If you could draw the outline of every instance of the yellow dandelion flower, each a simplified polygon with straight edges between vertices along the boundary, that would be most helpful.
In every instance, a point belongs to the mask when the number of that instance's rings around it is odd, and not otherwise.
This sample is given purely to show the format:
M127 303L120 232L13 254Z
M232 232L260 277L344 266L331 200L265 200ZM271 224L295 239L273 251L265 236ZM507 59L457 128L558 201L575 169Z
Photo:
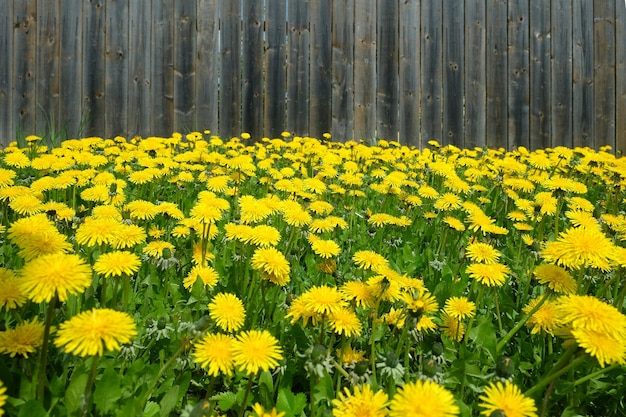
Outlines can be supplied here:
M336 310L330 314L329 319L330 327L335 333L349 337L354 336L358 336L361 334L362 324L357 315L350 309L343 307Z
M29 262L19 271L20 277L20 289L34 302L50 301L56 294L60 301L66 301L70 294L79 294L92 284L92 272L90 266L83 261L78 255L72 254L56 253L39 257Z
M108 278L113 276L132 275L138 270L141 265L141 260L136 254L126 251L116 251L103 254L98 257L93 267L94 271Z
M253 411L256 417L284 417L286 413L284 412L278 412L276 408L277 407L275 407L270 410L265 410L263 406L259 403L255 403L252 408Z
M216 295L208 306L210 316L223 331L230 332L238 331L243 326L245 319L245 310L242 301L233 294L227 293L220 293Z
M281 235L279 231L275 227L267 225L259 225L252 228L250 232L250 242L256 246L263 247L276 246L281 239Z
M18 355L24 356L26 358L42 345L43 341L44 328L44 324L40 322L36 319L32 319L16 326L17 327L0 332L0 353L7 354L11 357Z
M444 312L450 316L458 320L462 320L466 318L474 317L476 310L476 304L473 302L468 300L467 297L451 297L446 300L444 307Z
M267 371L278 366L278 361L283 360L282 349L278 344L278 340L266 330L251 330L239 334L233 344L233 358L235 366L249 375L256 375L260 370Z
M3 409L8 399L8 395L6 395L7 388L5 387L3 382L1 380L0 382L0 417L4 414L4 409Z
M498 262L502 254L491 245L486 243L480 242L476 242L468 245L466 249L466 257L470 259L471 261L476 262L488 264L493 264Z
M149 243L143 247L142 252L147 255L153 257L163 257L163 253L167 250L173 253L175 249L174 245L168 242L164 241L157 240Z
M233 345L234 339L231 335L217 334L213 334L209 333L203 337L194 345L193 352L194 362L199 364L203 368L207 370L208 375L213 376L217 376L221 373L227 376L232 376L234 366L233 355Z
M564 269L556 265L548 264L541 264L534 269L533 274L538 281L543 285L547 285L552 290L557 293L568 294L576 293L577 289L577 284L574 278Z
M444 312L440 317L441 319L441 324L440 326L443 334L450 339L460 342L465 334L465 327L461 321L450 315Z
M531 328L531 334L535 334L543 332L554 336L556 330L561 324L557 308L557 304L547 299L539 308L527 321L526 326ZM524 313L528 313L535 308L540 299L532 299L523 309Z
M575 295L571 295L563 296L558 299L558 311L563 323L571 325L574 329L579 328L603 332L617 337L626 338L626 316L621 313L617 308L600 300L595 297L587 295Z
M568 268L590 267L599 269L603 271L607 271L611 269L615 260L616 252L615 246L611 240L607 237L597 228L569 228L560 234L557 240L546 244L541 254L545 261L549 263L553 263Z
M254 269L260 272L263 277L279 285L284 285L288 283L290 279L290 264L282 253L273 247L256 249L251 260L251 264Z
M476 279L482 284L488 286L502 286L504 283L509 273L512 271L505 265L497 263L491 264L473 263L466 268L466 273L472 278Z
M372 307L375 301L375 295L367 284L361 281L354 280L345 282L340 289L340 291L346 301L350 302L354 302L355 306Z
M485 409L480 413L488 417L493 415L494 412L499 411L506 417L537 417L537 409L533 399L525 397L517 386L508 381L504 383L500 382L492 383L484 389L484 394L478 398L481 400L480 407Z
M352 259L355 264L358 268L375 271L379 270L380 268L388 266L388 261L381 255L373 251L368 250L356 251Z
M126 313L109 309L94 309L83 312L62 323L59 327L54 344L68 353L83 357L96 355L101 356L106 351L119 351L122 344L129 344L137 334L136 326L131 316Z
M217 283L219 279L219 275L215 269L210 266L195 265L188 274L183 281L183 285L186 289L190 290L199 278L205 287L214 287Z
M4 308L8 311L8 310L16 308L24 304L27 299L26 295L20 288L19 279L12 270L7 269L0 267L0 310Z
M389 417L449 417L458 416L460 412L459 408L455 403L453 395L443 387L429 380L424 381L421 380L413 382L409 382L400 388L391 401L389 408Z
M312 250L319 256L323 258L331 258L338 255L341 251L341 249L337 243L332 240L327 240L319 239L314 241L311 245Z
M617 337L613 334L602 331L598 331L584 328L577 328L570 331L579 346L586 351L590 355L596 359L601 367L608 365L617 363L622 365L626 364L626 335L622 335L621 337Z
M348 388L344 388L346 394L339 392L337 398L331 401L333 407L332 414L335 417L386 417L388 413L387 407L388 401L388 395L382 390L373 391L368 383L362 386L355 386L352 393Z

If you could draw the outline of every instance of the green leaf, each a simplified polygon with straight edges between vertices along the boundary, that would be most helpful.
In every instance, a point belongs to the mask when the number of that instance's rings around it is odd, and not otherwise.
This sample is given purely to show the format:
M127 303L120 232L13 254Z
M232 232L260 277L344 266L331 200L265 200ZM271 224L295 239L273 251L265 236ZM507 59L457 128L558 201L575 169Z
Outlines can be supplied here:
M97 409L105 414L112 410L116 405L122 394L121 383L119 376L112 367L105 368L105 370L100 380L96 382L96 387L93 398Z
M161 407L160 413L161 417L170 415L170 413L176 405L178 401L179 386L174 384L167 392L164 396L160 403Z
M476 345L488 353L488 354L494 362L498 356L496 349L497 343L495 326L487 317L481 317L477 322L477 324L471 330L469 336L470 339L475 341Z
M69 385L65 393L64 400L68 415L72 415L73 414L80 409L81 404L85 389L87 383L88 375L84 373L74 373L72 377Z
M25 403L20 407L18 417L47 417L47 413L39 401L35 400L30 400Z
M227 411L242 403L244 394L244 390L240 390L237 394L230 392L231 391L217 394L212 397L211 396L211 400L215 400L219 402L218 403L219 408L223 411Z
M160 408L160 407L157 403L150 401L146 404L143 414L144 417L153 417L159 414Z
M270 372L265 371L260 374L259 381L259 395L261 399L262 404L267 407L272 403L274 389L273 384L273 380Z
M278 412L284 412L286 417L293 417L300 416L303 411L305 407L307 402L306 395L302 393L294 394L290 390L286 388L282 388L279 392L276 407Z

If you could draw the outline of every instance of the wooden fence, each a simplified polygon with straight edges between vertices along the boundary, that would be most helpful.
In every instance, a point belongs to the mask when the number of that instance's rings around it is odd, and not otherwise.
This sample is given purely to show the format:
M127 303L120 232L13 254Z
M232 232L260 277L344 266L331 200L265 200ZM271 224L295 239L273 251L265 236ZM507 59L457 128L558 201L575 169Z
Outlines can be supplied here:
M62 131L71 136L146 136L209 129L225 138L247 131L255 138L277 136L283 131L318 137L329 131L336 140L386 138L421 147L430 138L462 147L487 146L494 147L611 146L626 151L626 8L623 0L81 0L1 0L0 5L0 143L6 144L20 135Z

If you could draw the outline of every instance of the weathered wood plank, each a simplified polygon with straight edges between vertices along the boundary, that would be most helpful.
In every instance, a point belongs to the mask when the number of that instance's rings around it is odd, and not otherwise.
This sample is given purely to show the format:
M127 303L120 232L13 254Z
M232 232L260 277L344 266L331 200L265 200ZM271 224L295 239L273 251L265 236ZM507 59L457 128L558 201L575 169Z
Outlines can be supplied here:
M465 35L465 54L467 58L465 64L465 128L464 147L469 148L486 146L486 122L487 118L486 101L487 58L486 39L486 6L484 1L471 1L466 3Z
M355 107L354 114L354 140L373 140L376 135L376 98L375 94L377 82L376 65L376 26L377 14L376 0L355 0L354 43L354 52L355 56L354 71L355 76L354 85L354 103Z
M616 8L615 40L616 38L616 144L615 151L622 155L626 154L626 3L623 7L619 2Z
M105 136L105 130L105 54L105 6L103 0L89 0L84 3L83 10L83 36L82 63L83 75L80 80L84 102L82 107L84 114L88 121L84 134L88 136Z
M531 149L547 148L551 146L551 134L550 130L551 120L550 92L551 70L551 44L550 21L550 11L543 2L531 1L529 6L530 52L529 78L530 82L530 123L529 132Z
M309 89L310 75L309 64L310 32L308 24L308 2L304 1L289 2L287 23L288 27L288 52L287 75L287 130L297 135L308 135L309 125Z
M223 138L228 139L241 133L241 79L240 75L241 65L241 53L240 36L241 30L240 9L241 5L240 1L225 1L220 4L221 28L220 50L221 60L220 105L219 115L220 121L219 133Z
M509 78L508 85L508 109L509 113L508 128L508 148L513 149L520 146L529 147L530 143L529 102L530 98L529 77L529 0L519 0L509 3L508 16L508 74Z
M244 0L243 9L243 19L244 23L243 40L243 71L242 88L243 96L242 125L243 131L248 133L256 140L262 138L263 132L263 86L262 82L263 62L263 3L256 0Z
M40 110L37 106L37 60L37 4L35 0L27 0L29 1L7 2L7 4L14 3L12 24L4 27L13 29L13 47L3 48L3 53L9 54L13 50L13 56L8 55L6 64L12 66L9 81L9 95L12 80L13 92L11 98L10 105L4 108L13 108L13 112L5 112L12 120L10 135L7 139L14 140L16 135L36 133L35 128L35 117ZM6 41L12 38L7 35Z
M596 118L595 123L595 144L590 146L598 146L609 145L615 148L615 107L616 103L615 96L615 56L616 52L615 37L615 2L606 1L604 2L594 2L593 14L594 50L594 98Z
M332 37L332 132L333 140L345 141L353 139L354 119L354 48L354 16L355 0L335 0L332 4L332 12L333 16L331 33Z
M150 70L151 88L150 93L152 105L151 120L151 134L159 136L171 135L174 128L174 77L173 73L174 65L174 24L171 17L175 11L171 0L156 0L152 2L151 21L151 41L150 50L152 65Z
M594 77L594 52L593 29L593 2L574 2L573 9L573 58L572 69L573 73L572 92L572 124L573 146L594 146L595 130Z
M60 106L60 48L61 44L60 33L60 1L38 1L37 6L37 43L36 78L37 86L36 101L37 105L36 114L36 124L35 131L39 133L56 134L60 133L62 124L65 120L65 114L61 121Z
M105 134L107 138L119 135L126 136L128 125L128 77L129 73L128 46L129 0L107 0L106 5L106 24L105 81Z
M463 148L465 138L464 131L464 96L465 92L464 85L464 54L463 47L465 39L464 32L464 2L453 0L443 0L443 98L442 102L443 114L443 131L442 141Z
M321 138L323 133L330 132L332 124L331 117L332 87L331 88L332 75L331 52L331 0L310 0L309 5L310 35L311 39L310 60L310 120L309 133L312 137Z
M438 1L422 3L421 26L422 26L421 63L421 136L424 143L432 139L442 143L442 112L443 52L442 26L443 2Z
M552 0L551 19L552 60L551 79L551 133L552 143L570 147L573 145L572 126L572 82L573 78L572 69L572 29L572 0Z
M420 38L420 6L418 2L408 1L400 1L399 6L400 27L399 34L399 134L399 141L409 146L423 147L423 143L420 140L419 117L419 109L420 49L421 45Z
M128 108L129 113L127 133L129 137L151 135L151 121L152 105L150 93L151 81L151 71L152 63L150 54L145 52L150 50L151 44L151 30L152 2L144 2L131 1L129 15L129 85Z
M174 62L174 130L184 133L197 130L195 119L195 93L196 19L196 0L175 0Z
M13 92L14 88L12 84L13 64L11 57L13 46L14 19L13 2L12 1L0 4L0 56L8 58L0 61L0 108L5 110L0 112L0 149L2 149L12 141L16 139L16 133L13 124L15 117L13 110Z
M507 0L488 0L486 7L486 52L486 66L488 73L486 79L486 141L486 145L491 148L507 147L508 123L508 72L507 59L508 53Z
M281 132L285 129L285 104L286 72L285 64L286 62L286 46L285 42L286 32L286 0L275 0L267 3L266 31L267 44L265 55L265 73L264 88L266 96L264 108L265 112L264 119L264 127L265 135L271 138L280 137Z
M397 28L399 19L398 1L378 0L377 37L378 58L377 65L377 75L378 79L377 88L377 136L383 139L397 141L398 137L398 64L398 57L399 49Z
M81 79L84 75L82 67L82 60L76 58L80 56L83 50L82 37L83 8L81 4L61 2L60 17L60 67L59 71L60 85L60 116L64 123L63 127L68 137L78 137L83 136L82 128L84 115L82 109L82 84L75 81Z
M208 130L219 132L218 115L218 108L220 55L217 51L219 50L219 9L217 0L198 1L198 22L197 42L196 83L196 123L199 129Z

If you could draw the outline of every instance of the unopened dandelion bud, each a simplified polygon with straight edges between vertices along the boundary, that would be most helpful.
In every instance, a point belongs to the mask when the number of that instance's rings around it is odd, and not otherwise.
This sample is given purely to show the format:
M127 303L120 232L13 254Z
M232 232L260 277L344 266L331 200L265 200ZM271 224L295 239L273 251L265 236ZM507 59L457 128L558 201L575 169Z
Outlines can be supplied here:
M515 368L515 363L510 357L506 356L501 356L497 359L496 366L496 372L499 377L504 378L509 378L513 375Z

